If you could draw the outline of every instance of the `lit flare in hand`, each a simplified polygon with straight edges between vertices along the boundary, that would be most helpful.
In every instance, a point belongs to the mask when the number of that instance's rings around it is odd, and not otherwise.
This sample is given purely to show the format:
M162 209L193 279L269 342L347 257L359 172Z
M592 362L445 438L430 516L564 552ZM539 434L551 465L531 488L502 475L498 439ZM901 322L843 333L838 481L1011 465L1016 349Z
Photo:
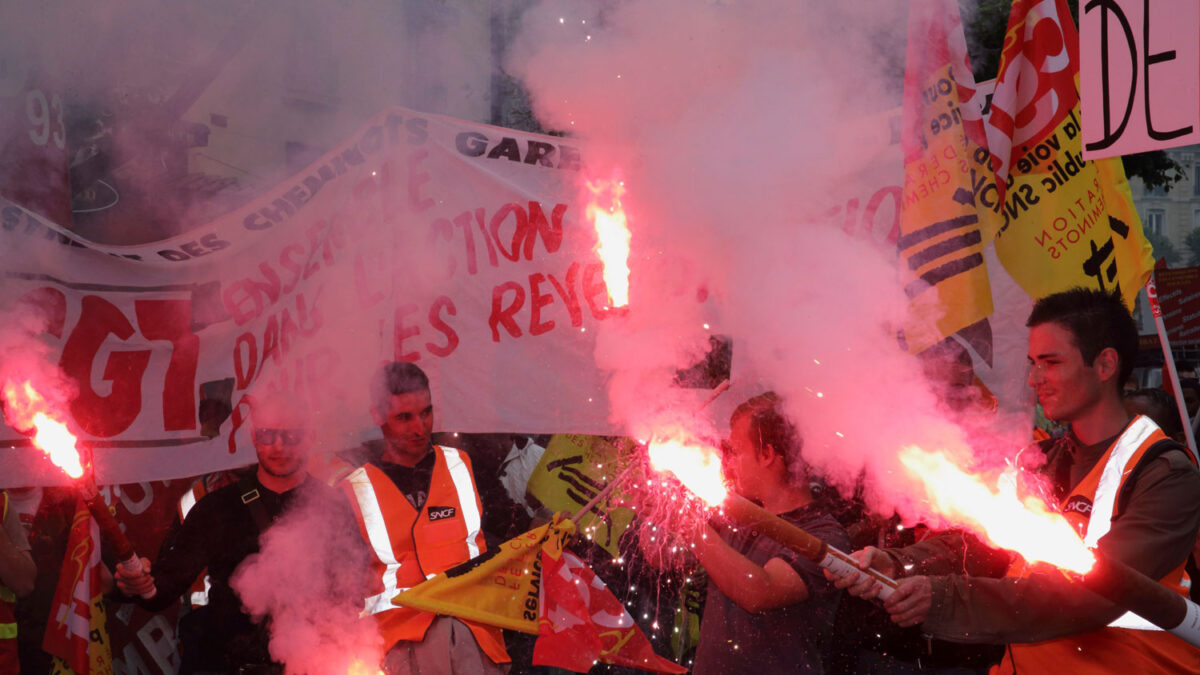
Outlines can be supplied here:
M648 452L651 465L655 470L671 472L690 490L712 507L718 506L726 499L727 491L722 472L720 455L716 450L708 446L675 438L666 439L656 438L648 444Z
M34 388L29 381L21 385L6 381L3 390L5 415L10 425L19 430L34 429L33 441L48 457L52 463L59 467L71 478L78 478L84 474L77 446L77 440L45 399Z
M596 251L603 264L603 277L609 293L612 307L623 307L629 303L629 278L630 270L628 264L631 237L621 199L625 191L623 182L615 180L588 181L588 187L592 194L586 210L587 218L593 222L597 237Z
M948 520L982 535L993 545L1019 553L1027 562L1046 562L1062 569L1085 573L1092 568L1095 559L1078 534L1061 514L1050 509L1044 502L1032 496L1021 499L1017 494L1015 481L1003 481L995 488L990 487L983 479L960 469L943 454L908 445L898 455L904 466L924 483L932 507Z

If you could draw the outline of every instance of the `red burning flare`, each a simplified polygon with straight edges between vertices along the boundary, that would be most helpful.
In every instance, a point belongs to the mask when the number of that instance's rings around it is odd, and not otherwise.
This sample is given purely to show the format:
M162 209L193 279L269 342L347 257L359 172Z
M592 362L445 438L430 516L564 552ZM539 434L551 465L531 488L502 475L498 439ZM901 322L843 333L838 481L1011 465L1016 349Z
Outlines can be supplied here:
M586 210L587 218L593 222L598 241L595 249L603 264L603 277L608 289L612 307L623 307L629 303L629 271L628 263L631 235L627 226L626 215L620 200L625 190L622 180L607 180L589 181L587 185L592 195Z
M1035 497L1020 498L1017 494L1016 481L1009 476L1002 477L995 488L990 487L983 479L960 469L943 454L910 446L903 448L898 457L911 474L922 481L929 497L929 504L940 514L955 524L964 526L983 536L993 545L1017 552L1029 562L1046 562L1063 569L1086 574L1092 567L1096 559L1063 516Z
M79 478L84 474L77 446L77 439L46 401L28 381L21 385L6 381L3 390L5 416L11 426L19 430L34 429L33 441L47 456L52 462L72 478Z
M720 455L716 450L706 445L676 437L669 438L656 438L648 444L648 453L652 467L659 471L668 471L677 477L686 488L702 499L711 507L717 507L724 501L728 493L722 472Z

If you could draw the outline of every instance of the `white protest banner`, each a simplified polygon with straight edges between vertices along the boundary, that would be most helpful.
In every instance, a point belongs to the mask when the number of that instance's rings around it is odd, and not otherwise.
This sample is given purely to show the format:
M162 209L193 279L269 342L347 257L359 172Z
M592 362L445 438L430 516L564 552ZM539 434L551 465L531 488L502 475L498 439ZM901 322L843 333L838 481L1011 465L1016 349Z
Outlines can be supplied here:
M1084 160L1090 160L1200 143L1200 5L1194 0L1111 0L1080 3L1080 83Z
M139 246L105 246L88 242L9 201L0 205L4 314L36 312L50 359L75 386L67 418L94 451L100 483L122 483L192 475L254 461L244 423L243 396L277 388L302 395L329 451L350 444L370 426L366 384L381 362L395 358L418 362L432 377L438 428L466 432L562 432L612 434L601 373L595 366L593 330L600 321L620 321L620 312L610 309L592 232L576 195L583 158L569 141L396 109L377 115L346 143L279 187L217 221L170 240ZM17 431L0 426L0 459L8 469L0 482L12 485L58 482L58 476Z

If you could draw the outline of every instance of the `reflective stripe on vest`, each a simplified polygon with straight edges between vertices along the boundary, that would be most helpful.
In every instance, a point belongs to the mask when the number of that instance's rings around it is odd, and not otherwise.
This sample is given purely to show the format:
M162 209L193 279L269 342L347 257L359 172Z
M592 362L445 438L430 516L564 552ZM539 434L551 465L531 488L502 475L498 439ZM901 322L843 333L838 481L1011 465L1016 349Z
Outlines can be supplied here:
M376 556L385 566L382 576L383 592L366 598L360 616L378 613L392 608L391 599L405 589L397 588L397 572L399 568L387 530L384 517L365 467L359 467L350 473L346 479L352 487L369 543Z
M354 469L346 478L347 483L351 486L369 544L376 557L385 566L380 577L384 591L365 598L361 616L375 614L396 608L391 599L410 587L398 587L398 573L400 566L387 528L386 521L367 470L365 466ZM476 501L476 494L470 471L457 449L435 446L441 453L458 500L458 509L467 532L465 543L470 559L480 555L480 549L476 540L479 536L481 527L481 514ZM426 573L425 579L433 578L437 573ZM436 474L431 480L436 480Z
M1159 428L1147 416L1138 416L1121 435L1113 448L1105 465L1095 491L1084 542L1088 548L1095 548L1102 537L1110 531L1117 497L1123 478L1131 468L1130 461L1139 449ZM1109 627L1136 630L1163 630L1132 612L1126 612L1108 624Z
M453 448L441 448L458 497L459 506L467 529L467 536L466 541L470 558L476 558L480 553L476 540L479 534L481 526L481 515L476 503L475 492L470 473L461 458L458 450Z
M195 607L205 606L209 604L209 593L211 589L211 575L205 574L203 578L203 590L192 591L189 595L189 599L192 606Z

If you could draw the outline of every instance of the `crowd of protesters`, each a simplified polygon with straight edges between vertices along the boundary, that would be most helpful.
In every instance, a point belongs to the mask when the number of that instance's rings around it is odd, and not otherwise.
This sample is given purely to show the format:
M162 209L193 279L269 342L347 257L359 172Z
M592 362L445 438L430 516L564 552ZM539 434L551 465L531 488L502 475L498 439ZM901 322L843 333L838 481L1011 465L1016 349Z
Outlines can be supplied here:
M666 576L635 527L627 528L620 544L622 565L581 537L575 547L631 609L656 648L698 673L891 673L1190 672L1200 672L1200 652L1162 631L1128 628L1119 607L1072 584L1065 576L994 549L967 533L903 526L895 516L867 513L860 495L839 495L804 460L803 436L770 391L737 406L722 451L725 474L737 493L898 580L897 591L880 603L878 583L860 576L822 573L813 562L753 530L714 519L700 531L678 534L681 553L668 569L691 569L688 585ZM252 405L251 432L259 463L218 485L202 481L185 497L181 520L140 572L123 568L104 580L111 599L162 612L184 597L185 615L178 623L183 673L282 673L263 623L249 614L229 581L240 564L259 550L259 538L301 496L344 519L364 562L361 604L385 642L384 673L561 672L531 664L531 640L477 621L439 616L391 604L394 594L488 551L545 515L520 492L542 449L528 438L503 437L494 447L463 434L464 450L437 443L429 380L414 364L391 363L371 381L371 412L383 438L338 454L321 482L305 471L313 435L302 405L275 394ZM1082 534L1102 526L1098 549L1184 594L1200 526L1200 474L1188 449L1175 396L1163 389L1128 387L1137 337L1119 296L1078 289L1039 300L1030 317L1029 380L1045 416L1059 425L1039 446L1043 474ZM66 488L35 488L0 492L0 673L51 673L56 668L39 645L71 518L72 497ZM964 348L949 341L925 353L923 364L948 416L964 424L995 406L973 376ZM1190 417L1200 405L1200 383L1186 378L1181 387ZM1096 480L1101 471L1118 461L1126 463L1119 486ZM680 611L701 616L697 630L684 621L663 632ZM601 671L634 672L601 664Z

